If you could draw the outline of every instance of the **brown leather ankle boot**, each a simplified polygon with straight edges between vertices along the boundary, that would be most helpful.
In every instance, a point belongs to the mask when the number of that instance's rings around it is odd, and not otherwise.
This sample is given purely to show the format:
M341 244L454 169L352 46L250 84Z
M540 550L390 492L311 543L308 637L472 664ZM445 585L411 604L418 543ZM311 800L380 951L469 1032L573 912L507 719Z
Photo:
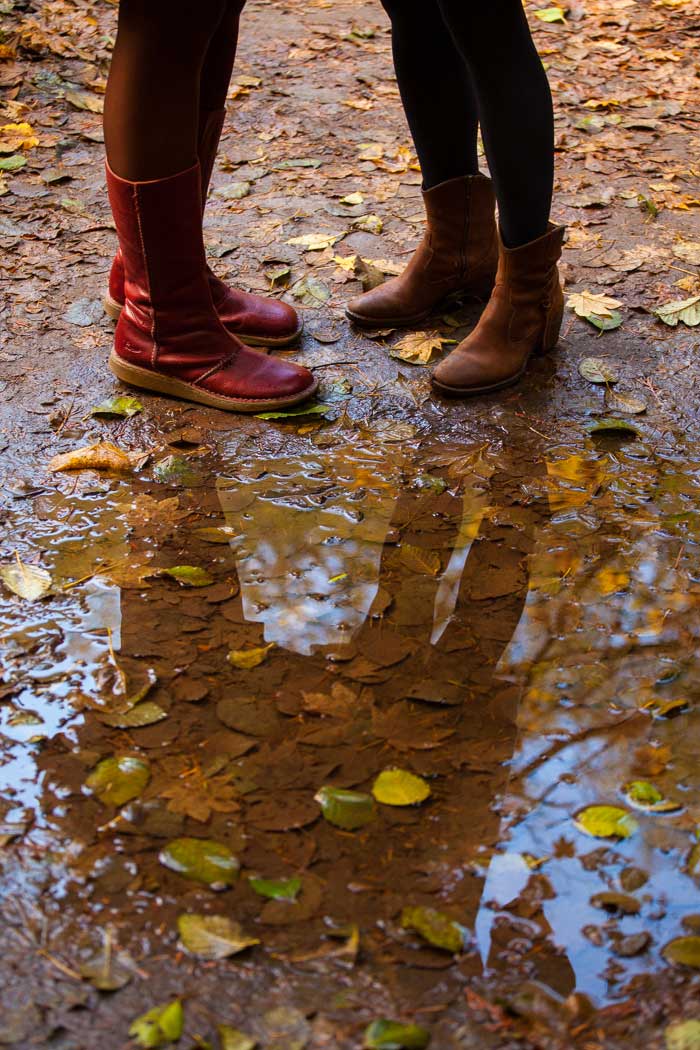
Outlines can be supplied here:
M231 411L257 412L291 406L309 398L318 386L308 369L249 349L224 327L213 304L201 227L201 177L199 164L186 171L166 179L139 183L122 180L107 167L107 185L125 267L125 301L117 326L109 367L123 381L145 389Z
M359 326L410 325L420 323L450 297L459 293L465 296L486 300L492 290L497 267L498 243L495 215L495 197L490 179L479 174L449 180L423 193L428 226L424 238L403 274L352 300L345 309L347 317Z
M292 306L274 299L259 296L230 287L207 268L214 304L225 327L249 345L269 347L286 347L298 339L303 326L298 315ZM206 204L207 196L226 113L225 109L210 111L203 120L199 135L198 152L202 181L202 212ZM124 283L125 279L123 258L119 249L113 261L109 279L109 290L104 300L104 307L109 316L118 321L125 299Z
M550 224L547 234L528 244L511 250L500 245L498 276L491 298L477 326L471 334L437 366L432 377L433 386L445 396L460 397L492 391L513 384L523 375L529 358L534 352L550 350L557 344L563 313L563 294L557 267L561 254L565 227Z

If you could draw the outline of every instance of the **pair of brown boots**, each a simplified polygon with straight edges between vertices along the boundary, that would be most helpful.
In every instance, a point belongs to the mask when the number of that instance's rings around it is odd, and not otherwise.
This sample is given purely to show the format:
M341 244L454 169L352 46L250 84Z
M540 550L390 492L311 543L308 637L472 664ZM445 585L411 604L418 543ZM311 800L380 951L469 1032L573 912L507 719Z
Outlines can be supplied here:
M516 249L505 248L499 235L495 215L495 198L491 181L483 175L455 178L423 193L427 218L427 233L404 273L355 299L347 306L347 316L361 327L412 326L423 322L438 308L457 296L489 301L476 329L436 367L432 377L433 386L443 395L461 397L497 390L515 382L522 376L531 354L556 346L563 316L563 296L557 265L561 255L564 227L551 224L544 236Z

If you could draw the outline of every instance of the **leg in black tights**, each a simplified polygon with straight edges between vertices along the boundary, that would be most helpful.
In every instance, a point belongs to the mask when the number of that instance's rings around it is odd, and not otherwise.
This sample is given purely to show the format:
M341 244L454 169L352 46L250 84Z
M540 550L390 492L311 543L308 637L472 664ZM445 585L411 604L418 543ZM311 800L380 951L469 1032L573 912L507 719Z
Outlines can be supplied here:
M224 108L228 92L236 55L239 33L240 17L246 0L228 0L226 11L210 43L204 62L200 79L200 112L204 113Z
M478 116L476 99L468 70L441 16L437 0L381 0L392 22L392 45L397 78L405 111L423 173L423 185L426 190L458 176L471 175L478 173L477 137L478 133Z
M105 102L105 142L110 165L116 174L131 181L138 181L163 178L184 170L196 163L200 107L200 82L209 50L228 9L227 0L198 0L195 16L189 0L121 0L117 41L115 46Z
M426 161L418 150L421 161L430 172L433 155L438 156L442 180L466 173L457 160L449 173L445 171L443 159L455 155L454 138L468 142L470 151L475 140L471 90L460 86L455 70L455 50L460 55L474 85L485 148L496 191L502 235L507 247L516 247L535 239L546 232L551 205L553 181L554 139L552 100L546 74L533 42L521 0L488 0L478 3L467 0L383 0L392 18L395 48L399 56L396 69L412 129L415 123Z

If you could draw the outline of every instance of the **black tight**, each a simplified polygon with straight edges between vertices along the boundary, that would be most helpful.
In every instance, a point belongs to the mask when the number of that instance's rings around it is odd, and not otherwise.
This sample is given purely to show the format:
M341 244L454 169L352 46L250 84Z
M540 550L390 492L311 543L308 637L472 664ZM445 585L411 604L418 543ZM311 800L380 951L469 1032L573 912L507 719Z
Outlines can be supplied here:
M545 72L534 45L521 0L381 0L392 21L394 54L399 85L427 188L461 175L477 172L477 130L479 122L498 201L501 229L505 243L511 248L528 242L546 232L552 197L554 157L554 131L551 93Z
M105 143L110 167L121 177L135 181L167 177L195 164L201 114L224 106L236 50L239 17L246 0L197 0L195 18L190 0L120 0L118 31L105 101Z

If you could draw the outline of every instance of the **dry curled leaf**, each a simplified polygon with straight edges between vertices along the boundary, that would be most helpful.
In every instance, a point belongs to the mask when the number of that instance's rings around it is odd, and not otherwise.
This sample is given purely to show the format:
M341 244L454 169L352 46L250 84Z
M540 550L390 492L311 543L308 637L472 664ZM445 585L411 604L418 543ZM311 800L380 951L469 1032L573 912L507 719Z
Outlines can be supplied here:
M142 451L128 451L121 449L109 442L100 442L93 445L55 456L51 460L48 465L48 471L57 472L79 470L101 470L119 473L131 473L145 462L149 454Z

